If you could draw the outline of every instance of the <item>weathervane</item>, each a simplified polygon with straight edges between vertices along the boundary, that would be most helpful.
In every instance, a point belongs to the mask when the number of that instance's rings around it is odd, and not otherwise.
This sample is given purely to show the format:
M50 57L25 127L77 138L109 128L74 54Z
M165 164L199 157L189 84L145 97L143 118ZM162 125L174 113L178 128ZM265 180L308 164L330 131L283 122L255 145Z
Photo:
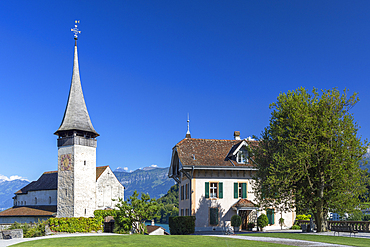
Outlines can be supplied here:
M77 26L78 22L79 23L81 22L79 20L75 20L75 26L72 30L71 28L71 31L74 32L74 36L76 40L78 38L78 34L82 32L80 31L79 30Z

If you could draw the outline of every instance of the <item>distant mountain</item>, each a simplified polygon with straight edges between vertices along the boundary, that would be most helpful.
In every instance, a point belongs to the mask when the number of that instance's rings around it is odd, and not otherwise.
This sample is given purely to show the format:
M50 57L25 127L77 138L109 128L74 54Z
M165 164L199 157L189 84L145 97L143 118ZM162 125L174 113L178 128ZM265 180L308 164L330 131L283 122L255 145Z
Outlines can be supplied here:
M132 195L135 189L139 194L144 193L149 193L151 198L159 198L166 194L167 192L175 183L173 179L168 178L168 168L147 167L145 168L139 169L132 172L122 172L115 170L114 173L119 181L125 186L125 191L124 195L125 199Z
M125 166L124 168L119 167L117 168L112 172L128 172L128 170Z
M13 206L13 201L12 197L14 196L14 193L28 184L29 184L29 181L23 179L19 179L11 180L0 179L0 211Z

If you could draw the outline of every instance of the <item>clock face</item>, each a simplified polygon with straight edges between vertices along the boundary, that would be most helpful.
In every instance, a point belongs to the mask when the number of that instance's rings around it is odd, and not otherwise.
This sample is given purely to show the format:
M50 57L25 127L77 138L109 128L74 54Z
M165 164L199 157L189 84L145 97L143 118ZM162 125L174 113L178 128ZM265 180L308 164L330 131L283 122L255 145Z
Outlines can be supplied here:
M59 160L60 170L63 171L68 171L72 170L73 166L72 168L72 154L64 154L60 156L60 162Z

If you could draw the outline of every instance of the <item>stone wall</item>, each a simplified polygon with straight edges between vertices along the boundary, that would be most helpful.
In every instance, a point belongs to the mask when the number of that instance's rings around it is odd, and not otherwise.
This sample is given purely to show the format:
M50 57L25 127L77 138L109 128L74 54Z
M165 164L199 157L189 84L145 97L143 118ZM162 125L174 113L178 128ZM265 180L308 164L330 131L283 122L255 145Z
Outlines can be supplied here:
M63 146L58 148L58 179L57 202L57 217L74 217L74 165L73 167L74 159L74 146Z
M79 145L75 145L74 152L74 181L75 185L74 192L74 217L93 217L95 209L96 201L96 147L91 147Z
M58 148L58 192L57 217L93 217L96 203L96 147L91 147L79 145L74 145L72 146L63 146Z
M15 229L13 230L5 230L0 232L0 239L10 239L19 238L23 238L23 230L21 229Z

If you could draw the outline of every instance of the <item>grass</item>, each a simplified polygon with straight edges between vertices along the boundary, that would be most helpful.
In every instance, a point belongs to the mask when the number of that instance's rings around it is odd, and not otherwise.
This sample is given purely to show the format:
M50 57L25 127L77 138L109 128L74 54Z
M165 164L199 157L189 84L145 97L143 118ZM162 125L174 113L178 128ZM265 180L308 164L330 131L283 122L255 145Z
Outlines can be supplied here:
M257 234L247 234L247 236L266 237L287 238L292 239L303 240L319 242L337 244L348 245L352 246L369 247L370 245L370 239L362 238L347 237L335 236L306 234L292 233L259 233Z
M185 246L189 247L194 246L209 246L214 247L221 246L230 247L228 246L239 247L251 246L258 247L288 246L272 243L225 238L205 236L184 235L178 236L161 236L127 235L123 235L119 236L115 235L116 236L93 236L71 237L55 238L38 240L21 243L13 246L38 246L36 247L51 246L104 246L159 246L164 247Z

